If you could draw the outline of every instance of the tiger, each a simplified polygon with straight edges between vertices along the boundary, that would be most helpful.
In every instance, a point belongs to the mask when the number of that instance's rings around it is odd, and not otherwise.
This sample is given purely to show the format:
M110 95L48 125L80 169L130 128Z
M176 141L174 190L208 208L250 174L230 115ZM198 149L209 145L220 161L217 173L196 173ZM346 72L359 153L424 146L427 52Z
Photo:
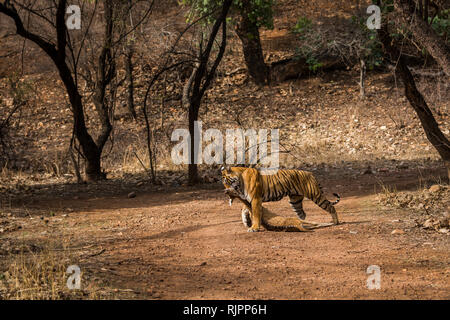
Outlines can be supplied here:
M303 209L302 202L305 196L331 215L333 224L339 224L338 216L334 207L340 200L340 196L336 193L332 193L337 199L333 202L328 201L325 197L319 184L311 172L301 170L289 169L279 169L273 174L261 174L259 170L255 168L237 167L226 168L222 167L221 170L222 178L222 182L226 189L233 190L238 197L248 203L251 214L252 226L247 230L250 232L260 232L262 213L262 202L277 201L288 195L289 203L294 211L301 220L305 220L306 214Z
M262 213L261 224L266 230L273 231L298 232L310 232L315 229L331 226L333 223L324 223L306 222L294 217L288 217L280 216L276 214L270 210L262 206ZM252 223L250 215L251 215L251 207L250 203L246 200L241 199L238 193L232 188L226 188L225 192L229 197L231 206L234 199L237 198L245 204L241 212L243 225L248 228L251 227Z

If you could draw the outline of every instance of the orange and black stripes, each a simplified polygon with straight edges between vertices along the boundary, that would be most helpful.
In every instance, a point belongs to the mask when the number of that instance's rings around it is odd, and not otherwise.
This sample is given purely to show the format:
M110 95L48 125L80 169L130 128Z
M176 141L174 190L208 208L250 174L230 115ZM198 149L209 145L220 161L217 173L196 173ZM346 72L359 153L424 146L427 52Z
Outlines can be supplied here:
M328 201L323 194L319 184L311 172L299 170L278 170L276 174L268 175L261 174L255 169L239 167L235 167L230 170L224 170L222 174L224 175L224 184L230 186L240 194L242 199L246 199L251 202L255 198L260 197L262 202L278 201L288 195L291 207L300 219L305 219L306 215L302 206L302 202L305 197L311 200L332 216L334 223L338 223L337 215L334 206L340 201L340 196L336 194L337 200L333 202ZM255 174L257 177L252 181L258 181L260 188L256 195L254 185L250 186L250 179L255 178Z

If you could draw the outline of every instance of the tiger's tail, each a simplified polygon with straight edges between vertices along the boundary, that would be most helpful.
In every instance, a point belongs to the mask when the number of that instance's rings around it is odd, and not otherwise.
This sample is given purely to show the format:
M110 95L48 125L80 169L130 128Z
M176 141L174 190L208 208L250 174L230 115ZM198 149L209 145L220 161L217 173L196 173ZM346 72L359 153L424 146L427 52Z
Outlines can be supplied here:
M319 196L317 200L320 201L323 196L323 189L320 183L317 182L318 187L319 191ZM339 194L335 193L332 194L337 198L334 202L329 202L329 204L333 206L337 204L340 200L341 198ZM315 202L319 205L320 205L319 202Z

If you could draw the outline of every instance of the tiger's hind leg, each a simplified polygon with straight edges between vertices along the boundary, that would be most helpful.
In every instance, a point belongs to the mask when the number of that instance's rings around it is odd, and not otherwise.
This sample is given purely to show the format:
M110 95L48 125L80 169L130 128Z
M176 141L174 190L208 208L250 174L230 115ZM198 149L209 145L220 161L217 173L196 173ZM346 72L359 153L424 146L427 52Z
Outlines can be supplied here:
M332 217L333 224L337 225L339 222L337 214L333 204L324 197L322 193L319 198L317 200L313 200L318 206L329 213Z
M303 220L306 218L306 214L303 209L302 204L304 197L303 195L297 195L295 196L289 196L289 202L292 208L297 215L299 219Z

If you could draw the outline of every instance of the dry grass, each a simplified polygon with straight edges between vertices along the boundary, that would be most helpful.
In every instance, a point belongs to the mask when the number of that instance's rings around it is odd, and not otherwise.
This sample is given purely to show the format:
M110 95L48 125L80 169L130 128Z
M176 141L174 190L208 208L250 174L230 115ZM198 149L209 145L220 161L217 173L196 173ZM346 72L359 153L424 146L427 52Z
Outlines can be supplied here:
M6 284L6 298L11 299L26 299L30 300L43 299L49 300L62 299L68 296L67 288L63 288L67 277L66 272L66 264L67 258L56 257L55 251L46 248L41 252L36 253L30 252L26 253L22 252L12 261L7 271L3 273Z
M109 293L112 291L102 289L92 282L87 283L83 273L81 273L81 289L68 289L67 282L70 275L66 269L76 261L74 253L68 248L69 240L55 241L48 240L38 245L29 245L23 244L16 246L7 254L0 271L0 299L37 300L85 299L115 298Z

